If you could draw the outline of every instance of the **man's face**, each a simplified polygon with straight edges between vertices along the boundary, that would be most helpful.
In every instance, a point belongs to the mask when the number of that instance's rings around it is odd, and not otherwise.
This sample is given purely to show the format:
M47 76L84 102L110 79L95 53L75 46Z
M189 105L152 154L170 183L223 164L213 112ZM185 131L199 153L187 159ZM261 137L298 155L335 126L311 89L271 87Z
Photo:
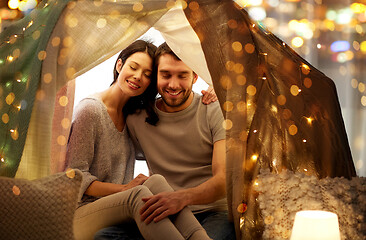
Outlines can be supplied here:
M173 56L169 54L164 54L160 56L159 60L157 78L157 89L163 100L164 109L169 112L173 112L180 111L184 109L189 106L193 98L192 87L193 83L195 83L197 79L197 75L184 63Z

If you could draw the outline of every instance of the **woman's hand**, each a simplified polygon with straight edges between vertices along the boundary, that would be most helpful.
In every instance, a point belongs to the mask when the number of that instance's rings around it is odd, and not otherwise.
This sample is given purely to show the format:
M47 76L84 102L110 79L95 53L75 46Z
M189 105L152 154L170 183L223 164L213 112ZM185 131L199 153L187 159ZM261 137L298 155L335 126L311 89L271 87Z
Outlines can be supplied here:
M203 94L202 101L205 105L209 104L218 100L217 96L214 90L210 85L207 90L202 90L201 93Z
M97 181L93 181L87 189L86 188L85 194L92 196L101 197L120 192L127 190L136 186L141 185L149 178L143 174L139 174L139 175L127 184L119 184L104 182Z
M125 187L124 191L125 190L132 188L136 186L141 185L149 178L143 174L139 174L138 176L128 183L129 184L124 185Z

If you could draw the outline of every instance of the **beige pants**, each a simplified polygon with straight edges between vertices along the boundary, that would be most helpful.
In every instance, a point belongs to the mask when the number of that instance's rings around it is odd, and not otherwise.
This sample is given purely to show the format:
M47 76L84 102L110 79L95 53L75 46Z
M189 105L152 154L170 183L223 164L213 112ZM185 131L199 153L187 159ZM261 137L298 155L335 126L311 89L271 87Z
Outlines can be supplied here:
M81 207L76 210L74 220L74 234L76 240L86 239L87 240L93 239L94 234L101 229L107 227L133 220L135 221L142 235L145 239L152 240L157 239L162 240L167 239L171 240L190 239L209 239L205 231L194 216L190 210L186 207L171 220L167 217L157 223L153 222L146 224L140 220L140 216L139 211L144 204L141 198L150 196L162 192L173 191L162 175L153 175L142 185L133 188L125 191L104 197Z

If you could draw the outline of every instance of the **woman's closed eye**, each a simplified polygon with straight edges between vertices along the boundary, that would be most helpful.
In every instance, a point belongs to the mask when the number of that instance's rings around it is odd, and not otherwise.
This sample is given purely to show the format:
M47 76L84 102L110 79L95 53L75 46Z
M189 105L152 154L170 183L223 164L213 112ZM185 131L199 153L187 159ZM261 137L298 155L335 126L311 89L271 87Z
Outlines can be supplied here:
M145 72L144 74L147 78L151 78L151 72Z

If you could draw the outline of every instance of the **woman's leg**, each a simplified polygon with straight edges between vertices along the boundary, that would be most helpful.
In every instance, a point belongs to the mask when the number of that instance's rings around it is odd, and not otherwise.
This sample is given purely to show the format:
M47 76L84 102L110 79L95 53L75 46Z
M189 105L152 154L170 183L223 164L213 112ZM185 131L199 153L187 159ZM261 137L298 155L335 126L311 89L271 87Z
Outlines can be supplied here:
M200 224L191 211L188 207L184 207L181 211L171 218L172 221L176 227L178 229L185 239L196 240L210 239L204 229ZM151 175L149 178L143 185L148 187L151 192L155 194L162 192L172 192L173 190L166 180L163 176L158 174Z
M83 239L93 239L94 234L99 230L106 227L134 220L144 238L149 240L176 239L182 240L184 239L172 222L168 218L163 221L157 223L153 222L147 225L141 221L139 211L144 203L141 198L153 195L146 186L141 185L125 191L104 197L81 207L76 210L74 220L74 234L76 240Z

